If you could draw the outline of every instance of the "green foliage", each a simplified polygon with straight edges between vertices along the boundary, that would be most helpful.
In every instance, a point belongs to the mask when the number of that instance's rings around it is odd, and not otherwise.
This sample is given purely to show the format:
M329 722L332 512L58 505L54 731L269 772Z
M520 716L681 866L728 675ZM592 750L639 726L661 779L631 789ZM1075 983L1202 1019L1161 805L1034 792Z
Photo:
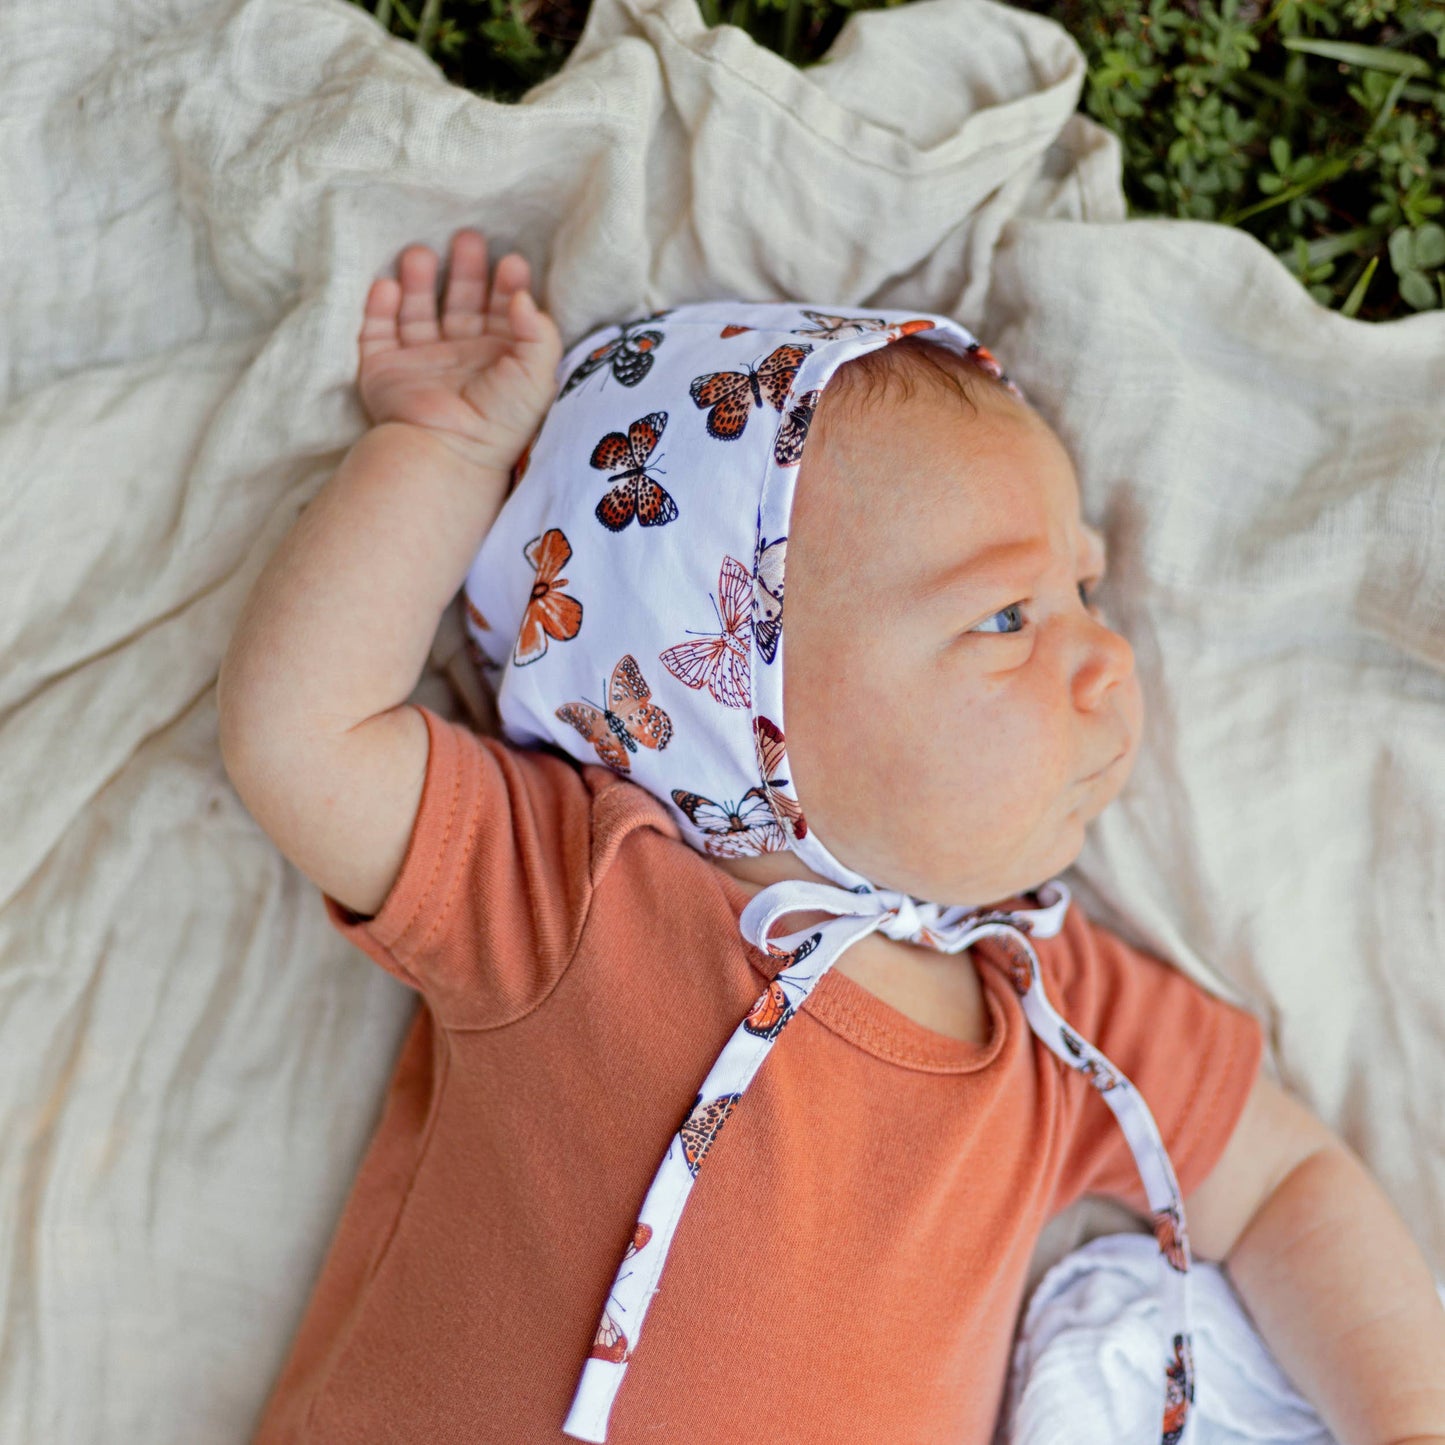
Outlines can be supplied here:
M1276 253L1320 303L1366 319L1385 319L1445 305L1445 186L1445 0L1111 0L1014 0L1065 25L1089 62L1082 109L1120 137L1130 215L1164 215L1239 225ZM587 0L425 0L416 14L398 0L372 0L367 6L392 32L422 44L456 83L497 98L512 100L559 67L581 31ZM698 0L708 24L731 23L801 66L820 60L850 12L903 0Z
M1320 303L1370 320L1445 306L1445 233L1432 218L1445 208L1445 157L1440 154L1445 117L1445 4L1440 0L1279 0L1268 6L1256 0L1132 0L1018 0L1066 25L1090 62L1083 108L1120 138L1130 213L1170 215L1240 226L1276 253Z

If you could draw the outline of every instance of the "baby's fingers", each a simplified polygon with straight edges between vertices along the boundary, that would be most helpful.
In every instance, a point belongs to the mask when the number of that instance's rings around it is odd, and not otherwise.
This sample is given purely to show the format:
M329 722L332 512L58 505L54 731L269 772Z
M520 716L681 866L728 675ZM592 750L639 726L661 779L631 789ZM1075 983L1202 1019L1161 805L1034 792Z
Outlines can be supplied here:
M509 333L512 301L517 294L530 286L531 277L530 266L525 257L517 252L510 252L497 263L488 300L487 331L504 336Z
M399 267L402 294L399 317L399 330L402 340L410 346L440 340L436 288L438 258L430 248L423 245L406 247L401 256Z
M365 303L363 321L359 336L360 357L363 362L374 356L397 348L399 344L397 321L401 292L399 284L391 278L382 278L373 282Z
M514 292L508 301L507 323L512 334L514 351L530 372L550 383L562 350L560 335L550 316L538 307L529 290L523 289Z

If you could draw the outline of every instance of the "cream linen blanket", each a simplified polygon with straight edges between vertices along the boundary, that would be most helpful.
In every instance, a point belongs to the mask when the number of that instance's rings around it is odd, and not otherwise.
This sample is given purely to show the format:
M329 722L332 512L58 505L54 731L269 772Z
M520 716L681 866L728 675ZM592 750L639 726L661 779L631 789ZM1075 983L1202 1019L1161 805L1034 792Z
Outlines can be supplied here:
M267 556L366 425L353 385L363 296L411 241L441 249L466 224L531 257L565 338L625 314L724 294L922 308L953 314L985 339L1065 438L1114 558L1103 604L1135 644L1148 710L1144 750L1125 795L1099 822L1071 880L1086 909L1264 1018L1283 1079L1363 1155L1445 1273L1445 513L1445 313L1371 327L1321 310L1249 236L1200 223L1125 222L1116 142L1075 112L1083 60L1061 28L984 0L929 0L852 18L824 64L800 73L732 28L705 29L691 0L598 0L567 69L511 107L450 87L430 61L341 0L7 0L0 26L0 968L0 1439L25 1445L242 1442L285 1354L371 1129L414 998L330 931L316 890L281 858L232 793L218 758L213 682L239 606ZM448 616L417 698L456 718L475 700L456 617ZM1034 1273L1121 1216L1095 1201L1050 1227Z

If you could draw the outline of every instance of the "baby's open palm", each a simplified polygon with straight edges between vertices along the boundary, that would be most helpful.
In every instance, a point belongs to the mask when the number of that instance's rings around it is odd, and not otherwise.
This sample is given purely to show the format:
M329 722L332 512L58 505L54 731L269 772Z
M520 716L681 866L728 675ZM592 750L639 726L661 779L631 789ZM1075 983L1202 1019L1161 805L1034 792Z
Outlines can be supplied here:
M518 253L508 253L498 264L490 287L486 240L479 231L463 229L453 236L445 299L438 316L436 254L427 246L406 247L398 262L399 280L377 279L368 295L359 342L358 390L372 423L401 422L427 429L479 467L507 474L525 447L555 395L555 372L563 350L555 323L532 301L529 263Z

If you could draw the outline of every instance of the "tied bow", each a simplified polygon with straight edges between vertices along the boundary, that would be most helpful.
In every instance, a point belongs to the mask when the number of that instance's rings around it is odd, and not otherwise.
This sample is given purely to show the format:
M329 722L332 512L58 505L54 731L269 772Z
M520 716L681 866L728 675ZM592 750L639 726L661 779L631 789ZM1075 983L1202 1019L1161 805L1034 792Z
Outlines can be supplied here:
M858 920L857 927L844 929L835 923L824 927L848 934L839 951L875 930L894 940L910 942L949 953L961 952L975 938L1007 927L1040 937L1054 936L1061 928L1070 897L1067 887L1055 879L1041 886L1038 896L1052 895L1040 909L1001 909L993 906L937 905L898 891L878 889L855 892L837 886L800 880L785 880L761 890L748 902L739 919L741 933L764 953L770 950L768 935L772 925L780 916L797 911L818 911Z

